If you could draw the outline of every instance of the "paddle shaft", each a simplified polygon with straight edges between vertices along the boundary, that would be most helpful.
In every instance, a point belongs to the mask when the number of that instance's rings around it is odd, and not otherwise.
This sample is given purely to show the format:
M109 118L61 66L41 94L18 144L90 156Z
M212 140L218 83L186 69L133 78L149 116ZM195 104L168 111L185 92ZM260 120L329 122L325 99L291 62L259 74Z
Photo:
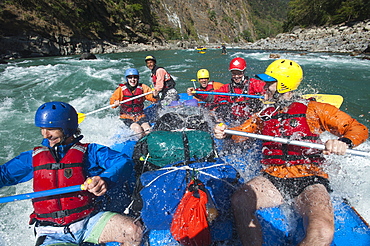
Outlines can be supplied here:
M197 80L193 79L191 80L192 82L195 90L196 86L195 81Z
M193 91L193 93L200 94L218 95L229 96L243 97L256 98L260 99L264 98L263 96L255 95L242 94L232 93L215 92L213 91L214 92L208 91Z
M268 141L272 141L281 143L286 144L299 146L323 150L325 149L325 146L322 144L313 143L287 139L278 137L269 136L252 133L238 131L232 130L225 130L226 135L227 134L236 135L240 136L247 137L255 138ZM357 156L370 157L370 153L369 152L359 151L360 150L347 149L345 153L355 155Z
M121 104L131 101L136 99L153 93L153 91L151 91L149 92L135 96L134 97L118 102ZM112 105L107 105L109 106L106 106L102 108L96 110L85 114L84 116L85 116L101 111L112 107Z
M0 203L4 203L22 200L31 199L49 196L56 195L64 194L83 190L83 185L74 185L76 186L71 186L42 191L35 192L22 194L11 196L4 197L0 197Z

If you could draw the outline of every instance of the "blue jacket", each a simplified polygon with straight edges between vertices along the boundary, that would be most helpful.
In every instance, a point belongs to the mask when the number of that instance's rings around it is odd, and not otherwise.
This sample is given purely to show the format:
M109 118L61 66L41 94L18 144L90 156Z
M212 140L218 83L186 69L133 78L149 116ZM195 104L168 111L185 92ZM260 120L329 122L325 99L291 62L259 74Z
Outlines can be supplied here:
M132 177L133 167L133 162L131 158L126 155L111 149L108 147L93 143L88 145L85 162L85 168L86 172L89 177L96 176L102 177L107 183L108 187L111 187L120 180L128 180ZM23 152L19 155L11 160L0 166L0 187L14 185L23 182L25 182L33 178L32 154L33 150ZM56 148L60 158L63 158L71 146L76 142L80 141L83 136L80 136L75 142L68 145L60 145ZM49 141L44 138L42 145L49 147Z

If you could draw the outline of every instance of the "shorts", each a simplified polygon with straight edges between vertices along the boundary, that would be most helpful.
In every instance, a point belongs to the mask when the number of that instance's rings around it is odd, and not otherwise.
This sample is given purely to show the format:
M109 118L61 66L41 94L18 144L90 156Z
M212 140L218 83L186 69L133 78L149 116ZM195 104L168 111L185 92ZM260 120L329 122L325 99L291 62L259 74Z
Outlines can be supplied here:
M35 232L37 240L36 242L36 246L57 245L79 245L84 242L87 242L97 244L100 236L107 223L116 213L110 212L100 212L96 214L79 221L73 223L66 226L35 226Z
M309 186L316 184L321 184L325 186L326 190L330 193L332 192L328 179L318 176L311 176L295 178L281 178L275 177L266 173L263 173L263 176L266 178L278 189L285 199L291 199L296 197L301 194L304 190L306 188Z
M140 125L146 122L148 122L148 118L145 116L143 117L141 117L138 121L134 121L133 119L124 118L120 118L125 125L129 127L132 125L130 124L136 123Z

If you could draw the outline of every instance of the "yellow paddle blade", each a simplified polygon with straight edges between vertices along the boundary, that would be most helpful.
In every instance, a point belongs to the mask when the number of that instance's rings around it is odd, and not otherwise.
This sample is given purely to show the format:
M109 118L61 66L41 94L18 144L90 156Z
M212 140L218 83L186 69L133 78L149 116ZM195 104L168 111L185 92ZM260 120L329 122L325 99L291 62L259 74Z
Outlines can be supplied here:
M306 94L301 97L305 99L311 98L315 98L317 102L327 103L332 105L338 108L340 108L340 107L343 102L343 97L340 95L321 94Z
M86 115L82 113L78 113L78 124L80 124L83 120L84 122L84 120L86 117Z

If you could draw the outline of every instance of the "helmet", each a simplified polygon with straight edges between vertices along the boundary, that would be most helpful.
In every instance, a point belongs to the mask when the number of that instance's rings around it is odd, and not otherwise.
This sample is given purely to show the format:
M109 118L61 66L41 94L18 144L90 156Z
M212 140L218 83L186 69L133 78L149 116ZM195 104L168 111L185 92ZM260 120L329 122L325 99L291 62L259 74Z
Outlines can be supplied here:
M125 77L127 82L127 77L131 75L138 76L139 76L139 73L137 69L135 68L130 68L125 71Z
M38 108L35 115L35 126L39 127L52 128L61 128L66 137L72 136L76 131L78 127L78 115L76 111L70 104L62 102L55 101L51 102L45 103Z
M229 65L229 71L236 70L242 71L246 70L247 66L246 62L243 58L239 57L232 59Z
M156 58L154 56L150 55L149 55L145 57L145 62L149 60L154 60L152 61L156 62Z
M200 69L197 73L197 78L198 80L204 78L210 79L208 78L210 78L209 71L206 69Z
M296 90L300 84L303 78L303 71L300 65L292 60L284 59L280 59L271 63L267 68L265 74L277 80L277 90L279 93L283 93L291 91Z

